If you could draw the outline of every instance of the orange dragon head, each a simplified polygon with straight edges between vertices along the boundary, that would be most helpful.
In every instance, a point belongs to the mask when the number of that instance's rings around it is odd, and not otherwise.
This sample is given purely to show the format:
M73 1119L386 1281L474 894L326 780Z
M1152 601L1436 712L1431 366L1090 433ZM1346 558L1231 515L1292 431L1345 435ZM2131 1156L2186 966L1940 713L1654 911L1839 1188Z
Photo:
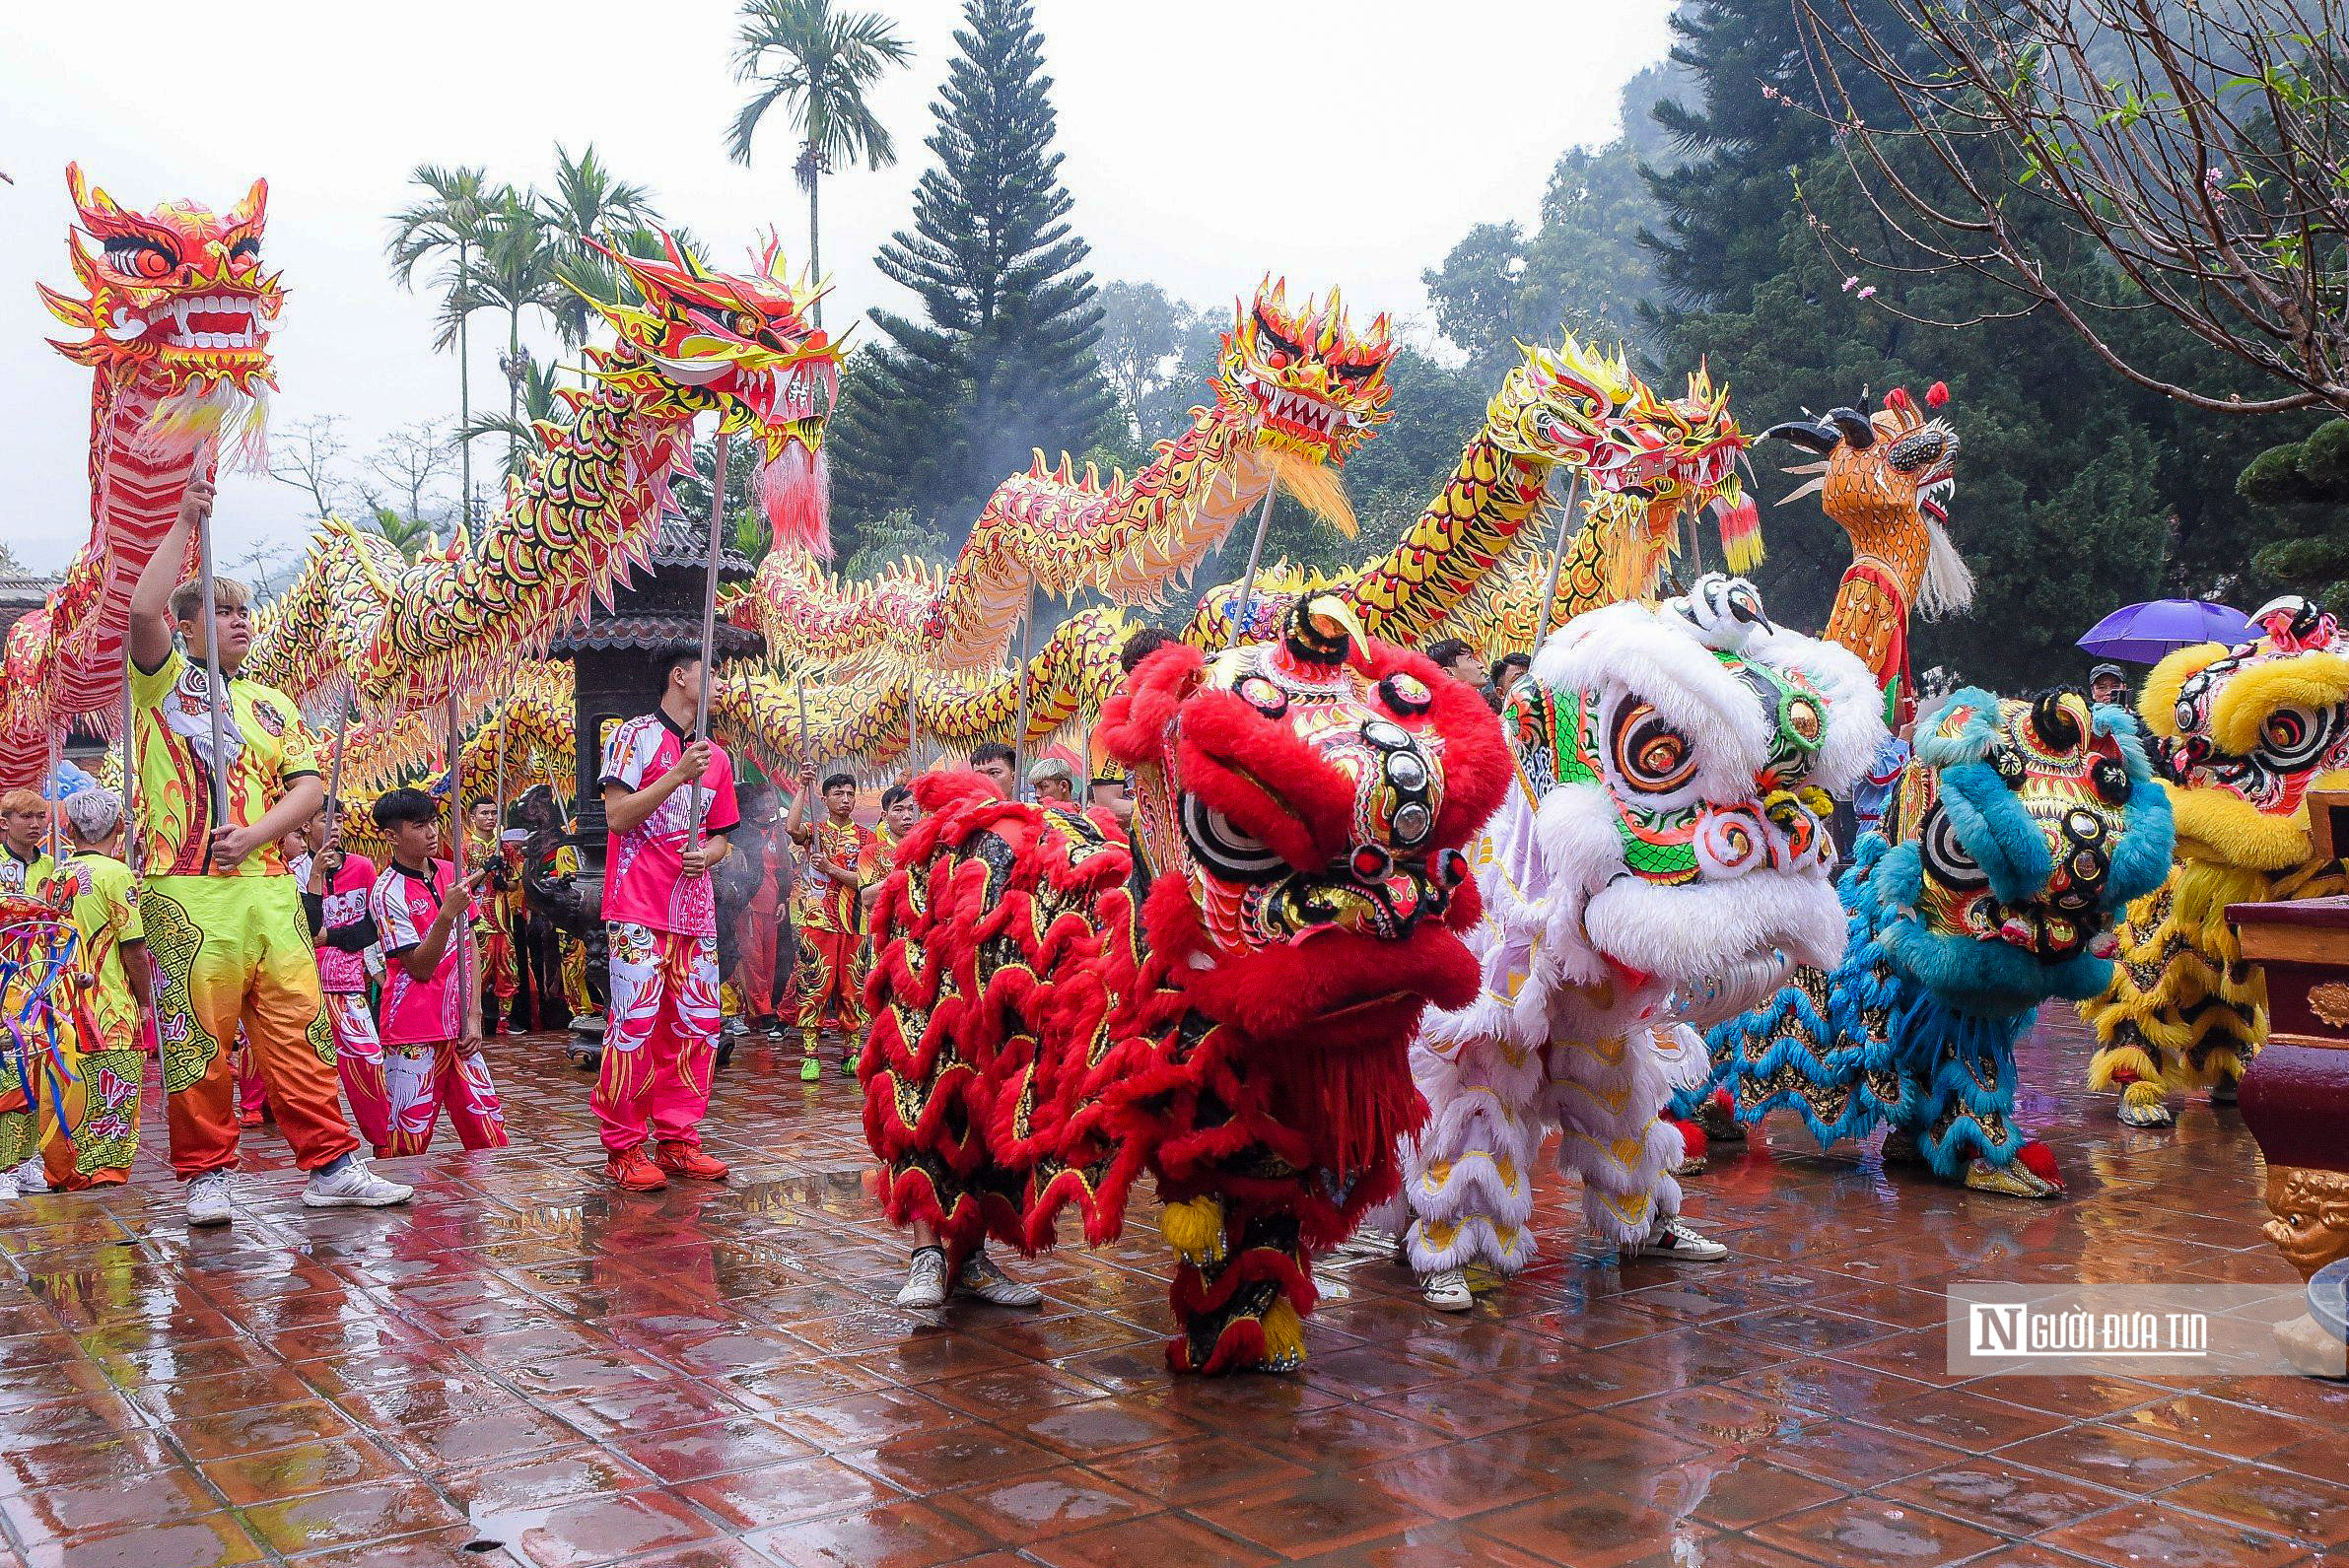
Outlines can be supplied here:
M1913 566L1922 576L1915 589L1918 605L1929 617L1965 608L1970 601L1974 582L1947 530L1949 502L1954 493L1959 435L1945 419L1927 416L1904 388L1895 387L1872 417L1852 407L1834 407L1823 418L1784 422L1762 432L1762 439L1782 439L1822 456L1824 461L1787 470L1813 477L1778 504L1819 492L1825 511L1850 534L1855 550L1898 568ZM1947 388L1937 381L1925 399L1935 409L1947 401Z
M68 165L66 184L77 211L77 238L68 243L71 263L84 294L78 297L42 286L40 293L50 311L68 327L89 334L79 341L51 340L69 359L116 377L160 383L162 393L204 397L224 391L249 395L274 384L267 340L284 299L277 274L263 272L261 257L267 183L256 179L243 200L223 216L187 199L168 202L146 213L129 212L85 179L77 165Z
M1310 299L1294 312L1287 306L1284 280L1266 279L1249 305L1237 306L1234 327L1225 334L1213 383L1219 404L1248 420L1261 446L1313 463L1342 462L1388 418L1393 389L1384 373L1396 353L1389 316L1382 313L1359 335L1350 328L1338 291L1333 290L1325 307Z
M653 412L671 411L683 420L715 409L725 433L750 433L764 443L761 497L779 539L820 537L827 483L821 448L838 388L841 346L810 318L823 288L789 272L778 241L772 236L755 255L756 272L737 275L712 270L664 233L665 261L643 258L596 245L634 285L642 305L617 305L587 297L617 332L623 349L598 371L602 380Z

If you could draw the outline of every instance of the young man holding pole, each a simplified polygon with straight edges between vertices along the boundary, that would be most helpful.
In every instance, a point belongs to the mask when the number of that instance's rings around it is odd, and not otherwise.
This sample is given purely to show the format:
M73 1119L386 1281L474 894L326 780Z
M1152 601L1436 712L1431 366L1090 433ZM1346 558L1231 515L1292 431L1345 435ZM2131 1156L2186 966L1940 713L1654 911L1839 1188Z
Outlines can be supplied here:
M707 1112L721 1011L715 900L708 873L730 852L726 835L739 820L731 763L724 748L693 734L701 712L705 661L696 648L673 651L660 663L661 693L656 710L619 723L604 745L599 779L609 829L603 911L610 950L609 1005L599 1074L592 1098L607 1152L607 1176L628 1191L658 1192L670 1177L722 1182L729 1168L700 1148L699 1124Z
M318 811L324 799L311 737L294 703L269 688L234 678L252 641L246 593L239 583L218 578L173 586L192 535L209 527L213 486L199 473L133 591L129 633L142 889L141 914L162 986L156 999L173 1168L187 1188L190 1225L220 1225L233 1219L238 1124L231 1046L242 1023L298 1166L311 1174L302 1200L311 1207L383 1206L407 1200L412 1189L385 1181L368 1167L338 1103L333 1042L320 1013L320 987L300 899L277 843ZM173 647L173 623L189 651Z

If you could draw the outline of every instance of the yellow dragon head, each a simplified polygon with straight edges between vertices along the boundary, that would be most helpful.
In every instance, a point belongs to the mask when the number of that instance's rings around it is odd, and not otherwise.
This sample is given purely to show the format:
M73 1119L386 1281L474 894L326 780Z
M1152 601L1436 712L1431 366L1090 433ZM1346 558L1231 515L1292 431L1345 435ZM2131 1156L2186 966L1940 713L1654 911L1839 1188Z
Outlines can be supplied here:
M1312 464L1343 463L1389 416L1393 388L1385 374L1396 352L1389 315L1381 313L1359 335L1351 329L1337 289L1322 307L1310 298L1293 312L1287 305L1285 280L1266 278L1250 304L1235 306L1235 325L1222 336L1222 351L1212 382L1220 406L1245 418L1259 445Z
M278 275L262 270L261 253L267 192L266 180L255 180L244 199L223 216L189 200L173 200L145 213L131 212L86 180L77 164L67 166L67 186L78 216L77 238L69 245L70 262L83 291L80 297L41 286L41 298L58 321L89 336L77 341L51 340L67 358L119 379L158 382L164 395L188 394L197 397L224 390L249 395L274 384L268 331L284 301Z

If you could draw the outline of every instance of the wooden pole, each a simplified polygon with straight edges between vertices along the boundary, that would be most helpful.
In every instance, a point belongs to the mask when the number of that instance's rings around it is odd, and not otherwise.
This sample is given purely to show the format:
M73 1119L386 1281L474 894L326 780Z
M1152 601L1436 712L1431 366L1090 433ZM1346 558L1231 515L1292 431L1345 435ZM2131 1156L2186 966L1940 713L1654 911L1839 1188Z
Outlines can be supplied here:
M1538 653L1550 631L1555 610L1563 560L1574 531L1574 514L1582 484L1582 473L1577 468L1570 479L1556 545L1548 572L1529 656Z
M452 685L447 701L448 750L451 821L450 859L452 870L451 896L465 899L464 884L466 876L464 793L461 786L461 754L463 738L456 691ZM463 1008L476 1002L473 975L473 929L470 908L460 910L461 932L458 969L460 1020L464 1017Z
M1232 644L1236 646L1242 640L1253 600L1263 552L1277 492L1276 487L1269 483L1264 503L1260 511L1248 560L1242 592L1233 614Z
M325 840L331 844L339 823L340 801L340 784L349 742L350 723L356 701L355 689L345 694L345 702L338 716L334 739L334 756L330 764L325 816Z
M141 870L141 837L135 828L135 810L138 783L136 751L136 711L132 696L129 661L126 653L124 667L123 700L123 752L122 826L124 834L124 862L135 878Z
M218 614L215 598L215 563L212 518L206 514L198 528L199 601L203 617L211 755L207 768L209 806L206 862L210 863L213 837L229 823L228 778L224 768L226 708L217 644ZM214 470L216 447L208 440L198 459L198 471Z
M1030 570L1025 604L1021 619L1021 645L1019 662L1015 671L1016 713L1014 739L1014 777L1012 783L1012 799L1019 799L1025 784L1025 752L1029 716L1029 663L1032 656L1032 629L1036 584L1034 573Z
M729 437L722 427L714 440L714 471L706 567L705 595L700 645L701 674L694 731L695 741L708 739L717 597L723 551L723 529ZM689 795L689 847L698 850L703 842L702 824L706 793L697 778Z

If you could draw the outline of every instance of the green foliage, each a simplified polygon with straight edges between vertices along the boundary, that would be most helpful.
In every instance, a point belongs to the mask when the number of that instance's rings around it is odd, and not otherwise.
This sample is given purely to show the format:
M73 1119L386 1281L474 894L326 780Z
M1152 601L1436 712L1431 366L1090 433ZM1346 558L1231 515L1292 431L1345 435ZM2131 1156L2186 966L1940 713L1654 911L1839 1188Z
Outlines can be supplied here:
M2349 611L2349 420L2335 419L2315 427L2303 441L2269 447L2244 467L2236 488L2245 499L2273 511L2266 519L2268 533L2281 529L2283 537L2272 537L2251 558L2254 579L2261 590L2301 592L2338 611Z
M1441 267L1422 273L1442 333L1467 352L1473 373L1495 381L1516 359L1515 340L1554 339L1561 323L1587 338L1648 348L1641 307L1655 290L1655 256L1640 240L1661 214L1627 139L1619 139L1599 150L1570 148L1554 166L1543 202L1541 227L1530 239L1516 223L1479 225L1454 248Z
M942 530L918 521L911 511L900 508L873 520L863 532L858 548L841 563L841 573L848 579L869 579L881 571L910 557L940 565L945 565L951 556Z
M852 410L846 385L837 433L841 511L852 531L898 508L959 536L1001 479L1028 463L1031 448L1081 450L1115 432L1116 402L1093 355L1101 318L1091 275L1082 268L1089 249L1068 222L1072 202L1063 183L1041 40L1027 0L967 0L959 47L936 106L939 123L926 143L937 162L918 182L914 226L881 247L876 263L923 302L923 320L876 309L871 316L885 340L860 356L870 392Z

